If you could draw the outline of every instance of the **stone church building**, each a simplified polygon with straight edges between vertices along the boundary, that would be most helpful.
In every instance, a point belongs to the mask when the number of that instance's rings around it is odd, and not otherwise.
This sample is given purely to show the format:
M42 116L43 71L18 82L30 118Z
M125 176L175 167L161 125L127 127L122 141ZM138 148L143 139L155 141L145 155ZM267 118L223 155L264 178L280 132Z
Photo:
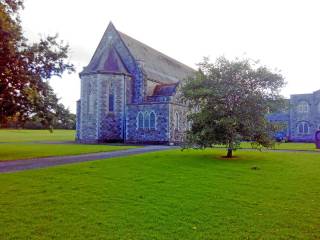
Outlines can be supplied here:
M79 142L86 142L90 143L114 141L132 143L153 143L162 144L177 143L182 141L183 135L188 126L186 115L186 106L179 101L179 84L185 79L193 75L195 70L120 32L110 22L88 66L80 73L81 85L81 97L77 104L77 133L76 137Z

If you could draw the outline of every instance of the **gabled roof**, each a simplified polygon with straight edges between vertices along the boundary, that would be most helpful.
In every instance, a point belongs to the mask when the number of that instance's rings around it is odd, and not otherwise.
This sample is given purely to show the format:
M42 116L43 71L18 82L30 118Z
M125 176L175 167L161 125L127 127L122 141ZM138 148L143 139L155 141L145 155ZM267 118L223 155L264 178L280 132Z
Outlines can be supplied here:
M110 72L127 72L127 71L116 51L115 52L114 48L110 48L107 56L108 56L103 65L103 69Z
M317 89L314 93L313 91L313 94L320 94L320 89L318 91Z
M136 60L141 62L143 69L146 73L149 79L162 82L163 83L175 83L184 79L194 74L195 70L162 53L127 35L118 31L122 39L129 50L133 56Z
M127 35L116 30L112 23L110 23L101 40L90 62L81 74L87 73L104 72L109 72L113 70L116 72L123 71L128 74L128 72L123 63L123 60L117 52L117 49L114 49L112 41L113 36L117 36L115 41L121 41L125 46L135 61L139 64L143 71L147 76L148 79L155 81L161 84L167 84L176 83L187 78L195 73L195 70L160 52L132 38Z

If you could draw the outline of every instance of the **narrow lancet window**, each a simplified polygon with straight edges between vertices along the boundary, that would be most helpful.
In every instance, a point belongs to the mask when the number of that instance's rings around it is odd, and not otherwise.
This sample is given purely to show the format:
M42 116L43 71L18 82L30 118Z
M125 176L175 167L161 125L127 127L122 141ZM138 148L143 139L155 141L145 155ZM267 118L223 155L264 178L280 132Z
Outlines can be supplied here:
M138 129L143 129L144 125L143 127L144 121L144 117L142 113L140 112L139 111L137 119L138 121L137 126L138 124Z
M177 111L175 114L175 130L179 130L179 115Z
M150 115L150 129L155 129L155 125L156 117L154 112L151 112Z
M114 95L113 94L109 94L109 112L113 112L114 110Z
M149 120L150 122L149 117L149 113L147 112L145 112L144 119L144 127L145 129L149 129L149 125L150 123Z
M94 114L95 106L95 97L93 93L91 92L88 99L88 113L90 114Z

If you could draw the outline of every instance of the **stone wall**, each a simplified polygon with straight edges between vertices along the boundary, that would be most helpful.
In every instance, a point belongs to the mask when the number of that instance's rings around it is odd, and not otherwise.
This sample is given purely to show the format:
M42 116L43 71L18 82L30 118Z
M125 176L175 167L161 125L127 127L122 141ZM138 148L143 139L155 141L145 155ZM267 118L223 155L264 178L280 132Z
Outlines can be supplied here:
M80 142L95 142L118 141L123 141L124 124L125 104L132 99L131 93L132 83L130 77L120 74L92 74L90 75L85 75L81 76L81 104L80 123L77 135ZM114 104L113 111L109 111L109 94L114 95Z
M133 86L131 78L122 74L90 74L81 76L81 99L78 111L80 112L77 127L77 141L89 143L115 141L124 141L134 143L155 143L159 144L178 143L183 141L184 133L188 126L186 115L187 110L185 106L176 102L169 102L172 97L168 97L162 101L148 102L137 104L130 104L133 98L131 93ZM139 112L146 113L154 112L156 116L156 129L144 128L139 129L137 125L137 117ZM109 110L109 94L114 95L114 109L111 113ZM179 117L179 127L176 126L176 113Z
M167 144L169 141L168 130L169 122L168 124L169 116L169 103L146 103L144 104L131 104L127 106L126 131L126 142L131 143L146 143L163 144ZM139 112L146 113L154 112L156 116L155 129L138 128L138 121L137 117Z
M80 116L80 127L78 137L79 135L79 141L84 142L94 142L97 140L96 131L97 127L96 114L96 107L97 79L97 75L89 75L81 77L81 103L80 107L81 111Z
M290 134L289 139L292 141L296 141L307 142L314 141L315 132L319 129L320 125L320 92L318 91L311 94L302 94L292 95L290 99L290 123L289 121ZM308 134L303 134L299 133L297 127L300 122L307 122L310 128ZM306 102L309 106L309 111L306 113L301 113L298 111L298 107L301 102Z
M186 129L187 131L188 125L187 114L188 110L186 106L181 104L175 103L170 103L169 112L170 123L169 126L169 134L170 142L173 143L177 144L178 143L183 142L185 135ZM178 127L177 124L177 116L178 118Z

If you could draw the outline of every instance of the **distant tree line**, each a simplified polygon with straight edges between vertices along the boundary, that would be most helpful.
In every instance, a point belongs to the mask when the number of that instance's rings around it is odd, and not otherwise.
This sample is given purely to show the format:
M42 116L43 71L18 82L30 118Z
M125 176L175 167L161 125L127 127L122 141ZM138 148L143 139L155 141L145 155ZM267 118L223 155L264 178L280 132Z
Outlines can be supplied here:
M22 122L18 118L14 117L8 117L5 124L1 127L6 128L15 128L36 129L75 129L76 127L76 115L72 113L61 104L59 104L57 108L58 108L58 112L55 114L50 122L50 126L48 127L46 123L43 122L43 118L39 117L38 113L34 115L26 120Z
M36 126L40 125L44 128L53 128L58 126L62 128L74 128L75 120L75 116L59 102L59 100L47 81L53 76L57 76L61 77L64 72L74 72L74 66L67 61L69 50L69 46L58 40L58 36L48 36L41 39L37 42L31 42L23 35L19 13L23 6L23 0L1 0L0 3L0 99L0 127L7 127L15 124L20 127L27 126Z

